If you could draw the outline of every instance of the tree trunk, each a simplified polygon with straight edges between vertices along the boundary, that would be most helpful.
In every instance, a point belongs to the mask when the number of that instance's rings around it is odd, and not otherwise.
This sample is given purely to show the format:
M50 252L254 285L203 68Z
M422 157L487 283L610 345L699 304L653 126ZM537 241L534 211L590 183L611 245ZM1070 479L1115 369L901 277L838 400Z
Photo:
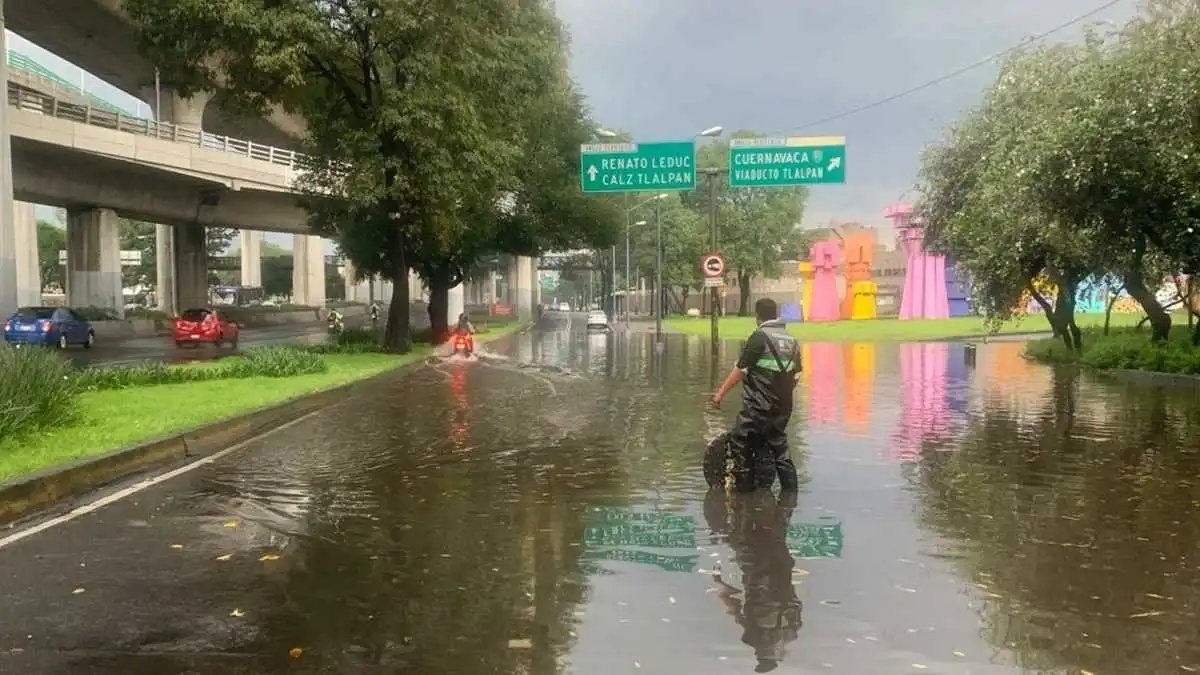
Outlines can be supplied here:
M1111 314L1115 305L1119 298L1120 294L1124 289L1122 285L1112 292L1111 296L1108 300L1105 313L1105 319L1103 333L1107 337L1110 333L1110 328Z
M392 296L389 308L387 325L384 338L384 347L387 352L403 354L411 350L409 287L409 270L403 244L398 237L392 254L394 265L390 275L393 285Z
M438 345L446 341L449 336L449 329L447 316L449 285L440 275L433 275L427 279L429 290L429 300L427 309L431 327L430 340L431 344Z
M1171 319L1170 315L1157 300L1154 293L1150 291L1139 273L1132 272L1125 275L1125 286L1130 296L1142 306L1152 327L1152 334L1151 338L1153 342L1162 343L1168 339L1171 326Z
M1057 316L1057 322L1062 331L1062 337L1068 349L1077 355L1081 352L1082 342L1081 334L1074 317L1076 303L1074 285L1068 277L1066 282L1059 285L1054 311Z
M1192 328L1191 343L1193 347L1200 347L1200 322L1196 322Z
M750 316L750 306L751 284L752 278L749 274L738 272L739 296L739 316Z
M1026 289L1042 309L1052 329L1053 337L1059 337L1066 334L1065 326L1060 324L1054 307L1033 285L1032 281L1026 283Z

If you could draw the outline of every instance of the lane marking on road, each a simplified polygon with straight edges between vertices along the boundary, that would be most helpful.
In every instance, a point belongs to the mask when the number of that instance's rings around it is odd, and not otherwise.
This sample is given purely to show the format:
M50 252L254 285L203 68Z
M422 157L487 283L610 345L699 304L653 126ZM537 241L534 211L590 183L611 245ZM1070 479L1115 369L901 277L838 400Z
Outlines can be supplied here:
M77 507L66 513L0 539L0 549L98 510L149 488L177 477L214 462L226 456L266 437L300 423L322 412L322 410L315 410L300 417L235 444L225 449L165 473L148 478L128 487Z

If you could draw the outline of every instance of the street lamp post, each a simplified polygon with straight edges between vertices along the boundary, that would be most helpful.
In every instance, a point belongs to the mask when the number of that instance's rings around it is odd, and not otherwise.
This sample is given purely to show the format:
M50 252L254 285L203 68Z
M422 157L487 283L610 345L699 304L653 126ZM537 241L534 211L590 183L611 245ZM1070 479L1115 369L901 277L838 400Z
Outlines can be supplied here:
M711 249L714 253L718 251L717 222L717 207L716 184L718 172L717 168L710 168L705 171L708 180L709 200L710 242ZM719 288L714 286L710 290L710 334L712 351L714 355L718 352L719 344L719 315L718 310L719 296ZM716 138L723 132L722 126L715 126L700 132L699 136Z
M631 226L628 222L628 215L627 217L627 224L625 240L625 289L626 293L625 312L625 323L628 325L630 321L630 308L627 294L630 287L631 273L630 244L630 234ZM645 219L631 224L637 226L642 226L646 224Z
M655 291L656 295L655 310L655 324L656 344L662 344L662 333L663 305L664 295L662 285L662 274L663 260L661 214L660 201L655 199L656 248L656 278Z

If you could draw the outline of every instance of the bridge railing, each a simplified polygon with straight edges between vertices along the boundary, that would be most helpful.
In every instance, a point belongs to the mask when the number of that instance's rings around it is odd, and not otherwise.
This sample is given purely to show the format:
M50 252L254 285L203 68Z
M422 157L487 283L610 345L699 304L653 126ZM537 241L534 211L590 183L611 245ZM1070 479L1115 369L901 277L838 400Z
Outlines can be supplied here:
M7 89L9 105L28 112L34 112L89 125L134 134L182 143L220 152L224 152L303 171L306 160L305 156L294 151L249 141L211 134L192 128L147 119L86 105L70 103L44 94L32 92L8 82Z

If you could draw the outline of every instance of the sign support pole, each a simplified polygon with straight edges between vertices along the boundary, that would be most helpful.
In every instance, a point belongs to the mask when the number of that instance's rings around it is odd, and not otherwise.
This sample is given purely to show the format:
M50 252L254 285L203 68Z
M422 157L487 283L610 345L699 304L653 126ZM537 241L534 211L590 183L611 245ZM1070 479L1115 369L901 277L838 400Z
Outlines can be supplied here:
M718 251L717 212L716 181L718 173L714 168L705 171L708 179L709 197L709 207L711 250ZM710 290L710 325L711 347L714 358L717 354L719 349L719 315L718 306L720 294L720 289L714 286Z
M664 311L665 292L662 285L663 281L662 277L663 257L660 200L655 200L656 246L656 285L655 292L657 297L655 309L656 319L655 324L656 344L662 346L662 322Z

